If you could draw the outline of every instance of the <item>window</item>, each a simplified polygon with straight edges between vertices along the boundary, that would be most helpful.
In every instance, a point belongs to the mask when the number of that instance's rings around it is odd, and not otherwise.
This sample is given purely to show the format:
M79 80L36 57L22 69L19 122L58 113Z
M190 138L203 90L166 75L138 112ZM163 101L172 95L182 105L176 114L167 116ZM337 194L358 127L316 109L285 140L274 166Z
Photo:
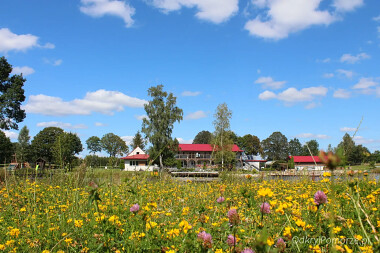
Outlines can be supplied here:
M137 156L139 153L140 152L136 152Z

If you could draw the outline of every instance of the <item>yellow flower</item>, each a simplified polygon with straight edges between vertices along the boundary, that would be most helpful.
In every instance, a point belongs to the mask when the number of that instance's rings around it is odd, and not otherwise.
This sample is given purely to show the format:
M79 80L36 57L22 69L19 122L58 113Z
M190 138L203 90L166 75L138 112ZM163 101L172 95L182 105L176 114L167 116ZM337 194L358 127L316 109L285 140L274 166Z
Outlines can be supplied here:
M335 249L340 252L344 252L345 251L344 248L339 245L335 245Z
M179 223L179 227L182 228L184 233L187 234L188 230L192 229L192 226L186 221L184 220Z
M76 228L77 226L79 228L83 226L83 220L74 220L74 224Z
M182 210L182 215L187 215L189 212L189 207L184 207Z
M64 241L68 244L66 245L70 245L73 239L71 238L66 238Z
M217 249L216 248L215 253L223 253L223 249Z
M157 226L158 224L155 222L150 221L146 223L146 229L148 230Z
M368 245L368 246L359 247L363 253L373 253L373 251L372 246Z
M354 235L354 238L360 241L361 241L363 237L360 235Z
M271 246L274 244L274 240L270 237L268 237L267 239L267 243L270 247Z
M266 196L271 197L273 196L273 193L271 189L267 188L262 188L258 191L258 195L264 197Z
M337 227L333 228L333 233L336 234L340 232L341 230L341 228L340 227Z
M4 244L0 244L0 250L4 250L5 249L5 245Z
M50 251L48 250L43 250L42 253L50 253Z
M347 253L351 253L354 251L352 250L346 245L344 245L344 247Z
M323 175L323 177L331 177L331 173L329 172L324 172Z
M67 223L71 223L72 221L71 217L70 219L67 220Z
M296 221L296 225L300 227L305 227L306 223L303 221L299 219Z
M20 210L20 212L26 212L26 208L24 207L23 206Z
M12 236L18 237L20 233L20 230L16 228L14 229L13 229L8 233Z
M309 244L309 249L313 252L317 253L321 253L322 252L319 246L319 245L314 246L310 245Z

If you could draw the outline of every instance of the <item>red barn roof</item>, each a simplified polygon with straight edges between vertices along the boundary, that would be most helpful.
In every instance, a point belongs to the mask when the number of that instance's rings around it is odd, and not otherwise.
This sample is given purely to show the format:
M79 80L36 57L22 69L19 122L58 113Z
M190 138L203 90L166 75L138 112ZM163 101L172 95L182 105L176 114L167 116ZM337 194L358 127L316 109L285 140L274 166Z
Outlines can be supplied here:
M297 163L314 163L315 160L316 163L322 163L322 162L319 157L320 156L291 156L288 158L294 158L294 162ZM314 160L313 159L314 157Z
M123 157L120 159L129 160L146 160L150 157L149 156L148 154L137 154L135 155L134 155Z
M215 152L214 146L210 144L179 144L179 150L183 152L189 151L202 152L211 152L214 150ZM235 152L242 152L242 151L235 143L232 148L232 151Z

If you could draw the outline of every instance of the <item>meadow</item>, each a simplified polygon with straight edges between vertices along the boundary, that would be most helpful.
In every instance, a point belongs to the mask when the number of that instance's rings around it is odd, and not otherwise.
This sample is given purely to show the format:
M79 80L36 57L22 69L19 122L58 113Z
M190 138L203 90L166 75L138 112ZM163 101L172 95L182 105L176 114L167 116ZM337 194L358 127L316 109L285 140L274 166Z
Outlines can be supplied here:
M249 175L237 179L231 176L223 176L220 181L204 183L184 182L177 181L166 174L152 173L132 173L108 170L98 171L88 170L82 167L73 172L57 174L50 178L25 178L8 175L0 184L0 251L9 252L196 252L373 252L379 252L380 206L379 197L380 189L376 180L362 175L352 174L334 180L329 172L325 172L323 180L316 182L306 178L295 181L277 181L255 180Z

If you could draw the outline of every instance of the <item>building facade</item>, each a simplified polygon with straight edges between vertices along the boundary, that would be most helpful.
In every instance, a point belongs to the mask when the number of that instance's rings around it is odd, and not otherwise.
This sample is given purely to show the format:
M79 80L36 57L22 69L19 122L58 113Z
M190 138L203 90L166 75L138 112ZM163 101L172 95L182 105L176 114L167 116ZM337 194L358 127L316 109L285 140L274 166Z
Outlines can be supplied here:
M124 160L124 170L127 171L151 171L153 170L153 166L148 167L148 163L149 155L144 152L141 148L137 147L130 153L127 156L120 158Z
M289 159L294 159L295 169L298 170L323 170L324 168L324 164L320 159L318 156L289 156Z

